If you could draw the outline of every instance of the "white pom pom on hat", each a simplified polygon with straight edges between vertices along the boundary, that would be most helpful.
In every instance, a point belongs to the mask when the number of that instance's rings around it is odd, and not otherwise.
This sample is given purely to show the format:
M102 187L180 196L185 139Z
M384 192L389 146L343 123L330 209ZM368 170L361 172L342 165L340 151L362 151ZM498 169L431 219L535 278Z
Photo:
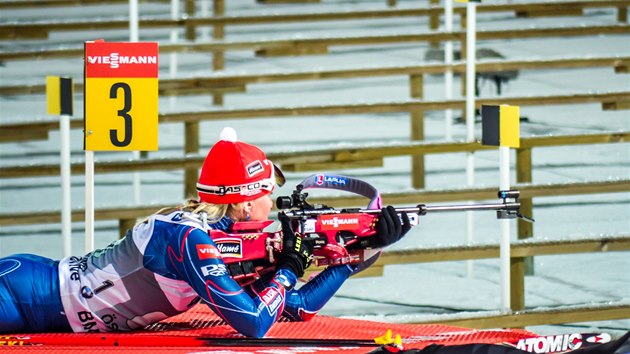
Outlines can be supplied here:
M244 142L238 141L236 131L230 127L224 127L219 135L220 140L215 143L208 153L201 168L197 185L197 189L200 201L217 204L227 204L238 203L256 199L271 192L275 184L273 179L275 166L267 160L266 156L262 150L255 146Z
M224 127L221 132L220 135L220 140L234 142L238 141L237 140L237 134L235 130L231 127Z

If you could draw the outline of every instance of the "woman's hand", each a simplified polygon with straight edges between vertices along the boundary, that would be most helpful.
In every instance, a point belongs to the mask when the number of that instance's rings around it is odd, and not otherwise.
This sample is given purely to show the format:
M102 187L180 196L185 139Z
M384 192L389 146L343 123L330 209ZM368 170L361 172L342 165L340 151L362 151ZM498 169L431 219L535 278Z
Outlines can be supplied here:
M401 213L401 217L399 217L394 207L391 205L381 209L381 215L379 215L376 225L377 246L384 247L393 244L402 238L411 228L410 222L407 214L403 212Z
M312 246L309 242L303 242L302 237L296 234L291 224L291 220L287 216L279 212L278 217L281 223L283 232L283 246L281 254L279 258L278 266L279 270L283 268L291 270L298 278L304 276L304 270L311 264L313 251Z

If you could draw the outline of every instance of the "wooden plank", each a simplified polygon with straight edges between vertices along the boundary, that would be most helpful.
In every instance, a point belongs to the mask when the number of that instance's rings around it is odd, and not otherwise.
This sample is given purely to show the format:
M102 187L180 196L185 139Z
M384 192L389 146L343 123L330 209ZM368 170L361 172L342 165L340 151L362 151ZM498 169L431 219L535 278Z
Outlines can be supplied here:
M403 193L382 193L383 204L404 205L415 205L420 202L425 203L477 200L495 200L497 195L497 187L443 190L428 190ZM613 193L630 191L630 179L620 179L609 181L596 181L577 183L560 183L540 185L524 185L517 184L512 187L521 191L521 195L525 197L535 197L567 195ZM60 223L60 211L41 212L31 211L24 213L6 213L0 214L0 226L51 223ZM131 207L96 209L95 214L95 220L104 220L137 218L144 217L160 209L171 205L149 205ZM335 207L364 206L367 200L363 197L345 196L327 197L311 198L309 202L317 204L323 204ZM84 210L72 210L72 221L84 221Z
M521 148L530 148L534 147L571 145L576 143L581 144L596 144L618 142L630 142L630 132L619 132L617 133L591 134L581 135L565 135L549 136L529 137L521 139Z
M151 171L195 168L199 168L204 160L204 156L188 156L181 158L159 158L121 161L100 161L95 164L95 173L111 173L131 171ZM21 166L17 168L8 168L4 167L0 168L2 178L31 177L51 176L60 174L60 169L58 164L43 165L35 164ZM76 175L85 174L84 163L71 163L71 174Z
M362 168L368 168L383 167L383 159L370 159L368 160L338 162L334 161L330 162L321 162L298 164L289 164L281 163L281 167L283 171L290 172L326 171L343 169Z
M214 87L208 87L210 88L202 87L181 88L173 89L159 89L159 95L168 96L176 96L195 95L214 94L239 93L243 93L247 91L245 85L232 85L234 86Z
M630 109L630 100L626 101L626 100L622 101L604 102L602 104L602 110L606 111L609 110L625 110Z
M630 60L629 60L625 58L620 58L614 65L614 69L615 73L623 73L625 74L630 73Z
M266 4L286 4L305 3L318 3L322 1L320 0L256 0L257 3Z
M465 31L457 31L450 33L432 33L360 36L351 37L303 38L250 41L225 41L165 44L160 46L160 54L173 53L197 53L236 50L257 50L281 48L293 45L303 47L316 46L340 46L389 45L397 43L409 43L443 41L449 40L456 42L465 37ZM477 31L477 40L515 39L549 37L588 36L599 35L630 34L630 25L602 25L586 27L536 28L501 30L493 30ZM58 47L14 52L0 52L0 61L51 58L81 57L83 53L83 47Z
M568 306L564 308L540 308L515 312L516 313L496 315L496 312L490 314L472 315L468 315L464 317L457 315L453 316L445 315L435 319L434 315L431 320L423 321L413 321L407 323L422 324L427 324L439 322L441 324L479 329L486 328L522 328L527 326L585 322L625 319L630 318L630 306L626 303L612 303L607 302L602 304L592 304Z
M323 55L328 54L328 49L326 45L308 46L294 45L289 46L277 48L268 48L260 49L255 51L255 55L261 57L268 57L289 56L312 55Z
M378 103L329 105L323 106L281 107L203 111L170 113L163 113L159 115L160 123L212 120L283 117L288 116L292 117L318 115L331 115L379 113L410 112L420 110L426 110L463 109L466 100L460 99L446 101L413 101ZM598 103L604 101L625 101L630 100L630 92L590 93L566 95L510 97L482 98L475 101L477 109L483 105L492 105L507 104L520 106L564 104L577 104Z
M19 130L9 134L4 132L0 134L0 143L12 142L21 141L46 140L49 138L49 130Z
M522 147L516 150L516 183L529 183L533 182L532 177L533 166L532 163L532 147ZM534 234L534 224L519 218L517 222L517 239L522 240L532 238ZM515 261L521 264L515 266L516 270L524 273L518 276L521 278L525 275L534 275L534 263L533 258L528 257ZM532 198L520 198L521 207L520 212L524 215L533 215L533 202Z
M293 117L315 115L330 115L380 113L409 112L425 110L463 109L466 102L462 99L445 101L413 101L378 103L355 104L295 107L280 107L245 109L219 110L170 113L159 113L159 123L180 122L192 122L206 120L242 119L277 117ZM563 104L582 104L600 102L630 102L630 92L608 92L606 93L589 93L565 95L512 97L482 98L476 100L476 106L506 104L521 106ZM8 124L0 124L0 141L14 137L22 130L34 129L41 130L47 129L52 130L58 129L58 123L53 121L44 121ZM73 118L70 123L72 129L83 128L83 118Z
M24 9L33 8L56 7L67 7L84 6L105 5L124 4L128 4L128 0L10 0L0 1L0 9ZM139 0L139 3L167 3L171 0Z
M411 175L412 187L419 189L423 189L425 186L425 159L424 154L420 153L411 155ZM424 120L425 112L422 110L414 110L410 112L410 140L415 141L423 141L425 135L424 130ZM423 98L424 86L424 74L412 74L409 76L410 94L411 98L422 100Z
M123 29L128 28L129 24L128 19L119 18L117 19L102 19L96 18L88 20L54 21L18 22L4 23L0 24L0 38L5 39L29 39L46 38L50 32L61 31L102 31ZM140 29L162 28L181 27L183 21L161 18L142 18L138 21Z
M390 144L377 146L371 145L363 147L298 150L284 153L269 153L268 157L283 168L289 169L293 166L302 166L308 164L323 166L328 163L335 162L347 167L343 162L367 160L381 160L385 157L410 155L420 153L429 154L467 152L494 149L494 147L482 145L478 142L446 142L434 143L418 142L406 144ZM204 156L196 155L190 155L182 158L158 158L134 161L100 161L95 164L95 173L108 173L138 171L171 170L198 167L203 162ZM521 145L523 149L536 147L565 146L589 144L618 143L630 142L630 132L591 134L579 135L564 135L521 138ZM14 178L59 175L59 164L38 164L34 165L4 166L0 168L0 178ZM84 162L74 162L71 167L71 174L84 174ZM519 179L520 184L529 181ZM325 165L331 168L333 165Z
M444 12L443 7L433 5L425 8L368 10L316 13L274 14L239 16L222 16L183 18L166 22L165 26L185 25L189 24L193 26L212 26L217 24L228 25L249 25L300 22L373 19L404 17L424 17L439 18ZM484 3L477 6L477 12L483 13L504 12L514 12L518 18L519 14L535 13L565 15L570 11L574 15L580 15L583 8L621 8L630 6L630 0L596 1L567 1L559 3L540 2L534 3L489 4ZM109 0L101 2L96 0L55 0L53 1L0 1L0 8L71 6L79 6L103 4L125 3L125 0ZM85 22L78 21L67 21L63 28L67 30L78 29L84 29ZM141 27L152 25L151 18L141 17ZM454 12L458 14L465 13L465 6L454 7ZM37 26L43 27L47 24L55 25L53 21L49 21ZM103 22L118 22L115 20L99 20ZM319 2L319 0L297 0L300 1ZM153 2L150 0L141 0L140 2ZM168 0L161 0L161 2L168 2Z
M630 234L622 234L600 237L596 237L563 239L555 241L545 240L538 240L516 241L511 244L511 255L512 259L528 256L557 255L583 253L630 251ZM385 251L375 264L383 265L406 264L449 261L461 261L465 260L499 258L500 244L485 244L483 245L462 245L391 251Z
M430 64L407 66L373 67L337 70L322 70L274 73L265 73L230 75L223 74L190 78L164 78L159 81L159 95L171 95L210 92L228 93L245 91L245 85L255 83L286 82L291 81L374 77L385 76L435 74L441 74L450 68L456 73L465 73L465 62L456 62L451 66L443 64ZM558 58L482 61L476 64L477 72L497 72L521 70L537 70L585 68L610 66L615 68L616 73L626 73L630 62L630 57L609 56L604 57ZM6 86L0 86L0 95L17 95L40 94L45 93L45 84L37 84ZM79 92L83 90L83 82L75 82L74 91Z
M370 277L380 277L384 275L384 267L381 265L373 265L359 273L352 276L353 278ZM308 279L312 276L316 275L316 273L323 271L326 267L318 267L312 266L305 270L305 273L303 279Z
M185 122L184 132L185 136L184 141L184 152L187 156L190 154L199 154L200 144L199 140L200 130L200 122ZM202 165L200 164L194 167L190 166L184 169L184 191L183 198L187 199L193 196L197 195L196 184L199 178L199 172Z
M515 12L516 17L523 18L532 18L549 17L572 16L582 16L583 12L582 8L575 7L573 8L564 8L560 10L523 10Z
M477 12L484 12L488 13L493 12L513 12L515 13L519 11L561 11L574 8L600 8L624 6L630 6L626 1L619 2L602 0L603 1L573 1L551 2L538 2L516 3L492 3L480 5L477 6ZM454 7L454 12L457 14L463 14L467 11L465 6Z

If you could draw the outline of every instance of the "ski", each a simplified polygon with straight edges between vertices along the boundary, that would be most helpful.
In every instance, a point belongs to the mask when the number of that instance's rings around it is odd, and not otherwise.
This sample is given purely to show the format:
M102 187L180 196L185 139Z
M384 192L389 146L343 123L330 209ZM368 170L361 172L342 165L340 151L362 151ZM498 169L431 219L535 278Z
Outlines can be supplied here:
M374 339L324 339L302 338L264 338L230 337L184 336L136 334L127 333L117 334L118 333L95 334L70 334L62 336L40 335L8 336L0 337L0 346L94 346L105 347L109 346L120 347L327 347L344 348L377 347L381 345L376 343ZM612 342L612 336L606 333L571 333L566 334L535 336L495 344L538 354L552 354L569 353L573 350L590 347ZM449 339L454 339L470 332L452 332L442 334L422 336L413 336L403 339L404 347L411 347L420 343L451 345L446 343ZM481 334L485 331L473 331Z
M83 335L54 336L40 335L11 336L0 337L0 346L105 346L128 347L163 347L167 346L178 347L341 347L373 347L377 346L373 339L329 339L295 338L260 338L236 337L175 336L131 334L120 335L114 334L98 335L87 334Z

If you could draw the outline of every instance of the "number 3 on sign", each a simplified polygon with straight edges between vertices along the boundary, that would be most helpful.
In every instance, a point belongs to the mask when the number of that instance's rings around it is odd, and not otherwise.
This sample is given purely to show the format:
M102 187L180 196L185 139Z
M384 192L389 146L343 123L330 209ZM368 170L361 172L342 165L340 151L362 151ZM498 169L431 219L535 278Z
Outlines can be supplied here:
M132 135L132 119L129 113L131 106L131 89L127 83L118 82L111 86L110 94L110 98L117 98L117 91L120 87L124 94L124 108L118 111L118 115L123 118L125 122L124 127L124 138L122 141L118 140L117 135L117 131L113 129L110 130L110 140L115 146L122 147L128 146L131 141Z
M86 120L86 150L99 150L103 151L120 150L157 150L158 106L157 102L158 80L154 78L86 78Z

